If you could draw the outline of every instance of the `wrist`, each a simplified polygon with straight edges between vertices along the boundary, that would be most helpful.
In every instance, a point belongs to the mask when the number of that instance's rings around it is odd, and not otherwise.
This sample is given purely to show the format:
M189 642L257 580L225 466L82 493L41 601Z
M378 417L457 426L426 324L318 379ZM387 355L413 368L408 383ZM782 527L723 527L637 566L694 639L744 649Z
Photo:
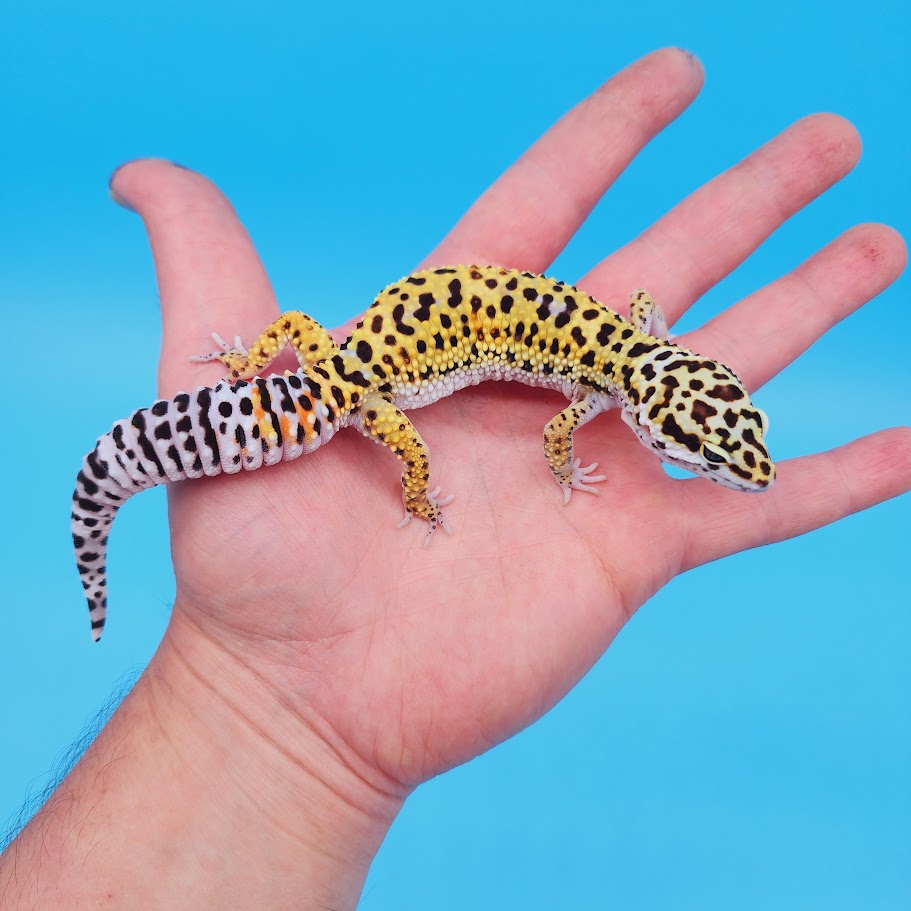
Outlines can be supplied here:
M405 797L366 768L327 732L308 724L246 665L226 652L176 610L168 633L145 673L80 762L0 861L0 892L20 899L16 907L72 906L81 899L91 903L105 897L122 907L355 907L371 861Z
M367 766L320 717L307 718L279 691L247 663L216 642L175 607L174 618L148 672L159 680L150 689L159 728L179 731L185 741L173 746L181 767L197 787L209 792L199 803L211 808L213 825L229 820L246 829L242 838L229 841L226 868L246 867L243 879L254 878L257 870L261 880L240 906L273 907L264 898L268 885L296 908L307 899L316 907L355 907L370 864L404 800L404 789Z

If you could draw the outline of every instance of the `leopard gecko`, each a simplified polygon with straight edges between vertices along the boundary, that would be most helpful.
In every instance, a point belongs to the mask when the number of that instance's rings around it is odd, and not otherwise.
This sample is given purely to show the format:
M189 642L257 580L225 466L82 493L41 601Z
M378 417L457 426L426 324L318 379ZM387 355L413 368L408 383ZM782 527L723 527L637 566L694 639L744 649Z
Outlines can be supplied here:
M544 450L547 463L567 503L573 490L591 491L605 478L573 455L573 432L600 413L616 407L642 443L664 461L739 491L763 491L772 485L776 471L763 442L768 422L729 367L671 343L661 311L645 290L634 291L627 320L570 285L532 273L491 266L454 266L420 271L382 290L348 340L338 347L321 325L301 312L284 313L246 350L238 338L233 347L212 334L222 350L193 360L221 360L229 371L223 382L158 401L117 422L84 459L73 498L72 527L78 569L88 602L93 639L99 640L105 622L107 589L105 562L109 530L118 509L136 492L166 482L256 469L313 452L346 425L390 449L401 462L405 523L415 516L428 524L428 538L439 525L449 530L440 509L450 501L430 486L429 450L404 411L422 407L465 387L489 380L509 380L560 391L571 402L544 427ZM297 354L300 369L283 374L261 375L288 343Z

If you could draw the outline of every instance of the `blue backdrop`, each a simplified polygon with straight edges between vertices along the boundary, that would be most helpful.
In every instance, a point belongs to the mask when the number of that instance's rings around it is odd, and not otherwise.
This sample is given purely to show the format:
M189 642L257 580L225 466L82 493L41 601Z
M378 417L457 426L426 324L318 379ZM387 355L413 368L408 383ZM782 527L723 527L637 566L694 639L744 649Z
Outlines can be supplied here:
M702 96L625 174L551 272L571 280L695 188L805 113L829 109L851 118L866 141L862 163L841 184L794 218L690 314L688 326L778 276L855 222L883 220L911 237L909 177L910 9L904 1L726 3L488 2L320 5L242 2L58 3L9 4L0 23L1 205L0 298L7 323L5 637L0 647L0 817L21 807L126 673L138 673L161 639L173 593L162 488L131 501L112 541L111 584L133 600L101 647L91 645L68 534L68 505L78 461L100 431L154 396L159 320L152 264L139 220L109 202L107 176L124 159L152 155L168 157L208 174L228 193L255 239L285 307L303 307L329 326L359 311L379 288L417 263L484 187L563 112L633 58L664 44L686 45L704 61L708 76ZM906 908L911 906L911 618L907 496L803 538L704 567L673 583L639 613L588 677L540 723L481 758L421 788L408 803L371 871L361 906L374 909L607 907L630 908ZM850 318L762 392L779 457L823 449L909 417L909 279L903 278L864 311ZM340 269L349 277L344 299L314 298L313 277ZM437 144L401 145L391 124L425 119ZM477 124L471 141L452 142L450 124ZM884 332L888 340L877 363L867 361L868 342Z

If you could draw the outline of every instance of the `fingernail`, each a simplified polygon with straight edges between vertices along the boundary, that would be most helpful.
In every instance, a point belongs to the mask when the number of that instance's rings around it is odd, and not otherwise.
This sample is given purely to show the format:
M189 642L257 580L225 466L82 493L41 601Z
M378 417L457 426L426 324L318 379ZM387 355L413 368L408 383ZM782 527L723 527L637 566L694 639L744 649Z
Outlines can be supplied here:
M109 180L109 193L114 202L131 212L137 211L114 187L117 176L124 167L142 161L148 161L151 159L143 158L135 158L127 161L119 165L113 172ZM194 173L192 169L182 164L172 161L166 162L176 168L192 173Z
M691 51L683 47L677 46L676 50L685 55L691 64L698 63L698 59L696 55Z

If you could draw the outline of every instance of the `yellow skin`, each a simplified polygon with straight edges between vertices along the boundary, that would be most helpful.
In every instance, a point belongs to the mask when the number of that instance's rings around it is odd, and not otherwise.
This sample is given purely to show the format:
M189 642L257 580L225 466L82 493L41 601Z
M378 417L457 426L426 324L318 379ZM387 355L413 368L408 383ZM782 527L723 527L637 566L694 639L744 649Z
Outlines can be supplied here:
M295 350L303 374L322 387L322 400L337 401L336 427L352 424L397 455L405 467L402 481L406 513L429 521L431 534L444 519L432 493L428 449L403 410L426 406L460 389L492 378L563 391L573 402L548 422L543 433L546 460L568 503L573 488L596 493L592 484L605 480L574 460L573 433L598 414L618 407L643 444L663 460L740 491L768 490L776 473L762 441L768 423L729 368L667 341L665 317L644 289L632 293L628 321L574 287L546 277L497 267L446 266L413 274L385 288L340 349L321 326L303 313L289 312L276 319L247 350L228 346L215 334L224 351L192 358L197 363L218 359L230 369L224 382L249 381L265 372L287 344ZM271 417L262 413L254 386L252 393L263 439L276 441Z
M214 334L223 351L191 358L199 363L219 359L230 371L221 383L160 400L116 423L85 458L73 495L72 524L76 562L87 597L93 637L99 639L105 623L107 598L106 559L108 534L117 511L130 496L155 484L255 469L314 452L347 425L386 447L401 461L405 525L414 516L428 523L427 541L439 525L450 531L441 510L452 498L439 499L439 487L432 489L429 449L404 411L428 405L463 388L489 380L510 380L560 392L572 401L543 428L546 461L568 504L573 489L593 492L604 477L574 458L574 433L598 414L617 408L642 443L664 461L740 491L769 490L776 472L762 440L768 424L730 368L666 340L666 321L654 301L641 289L632 294L629 321L574 287L540 275L492 266L447 266L415 273L384 289L340 348L326 330L305 314L290 311L277 318L246 351L238 338L234 349ZM288 344L295 351L300 367L292 374L262 376Z
M153 890L162 904L203 906L210 895L229 895L238 907L292 907L291 895L317 895L331 907L354 907L370 862L406 795L420 782L469 759L528 725L562 697L602 654L631 614L672 576L702 563L811 530L908 489L911 484L911 431L896 427L822 454L781 462L774 490L750 497L698 479L674 480L613 414L580 430L587 457L610 464L600 497L581 497L568 509L554 508L553 480L541 465L541 429L564 403L558 395L509 383L487 383L447 398L420 414L422 434L435 452L434 470L458 496L448 513L459 534L428 548L412 527L394 535L387 527L400 498L393 484L378 483L379 453L349 432L309 458L232 478L170 486L168 493L177 594L168 631L147 672L65 785L66 805L34 822L4 858L9 877L35 874L47 907L93 901L119 877ZM634 64L563 119L485 194L431 255L424 267L456 262L496 262L544 273L602 194L646 141L684 109L702 84L700 68L678 51L662 51ZM821 115L800 122L693 195L577 281L578 286L616 309L624 306L613 290L644 284L660 300L670 323L743 261L778 225L851 169L860 151L855 131L837 116ZM164 336L159 382L162 397L220 377L223 365L189 365L214 326L231 327L249 339L276 318L279 309L255 248L222 195L205 178L162 162L146 161L122 167L111 184L118 197L142 216L150 236L160 283ZM749 391L765 383L829 328L892 282L904 266L904 245L891 229L869 224L848 231L790 273L679 341L733 366ZM157 811L135 821L153 792Z

